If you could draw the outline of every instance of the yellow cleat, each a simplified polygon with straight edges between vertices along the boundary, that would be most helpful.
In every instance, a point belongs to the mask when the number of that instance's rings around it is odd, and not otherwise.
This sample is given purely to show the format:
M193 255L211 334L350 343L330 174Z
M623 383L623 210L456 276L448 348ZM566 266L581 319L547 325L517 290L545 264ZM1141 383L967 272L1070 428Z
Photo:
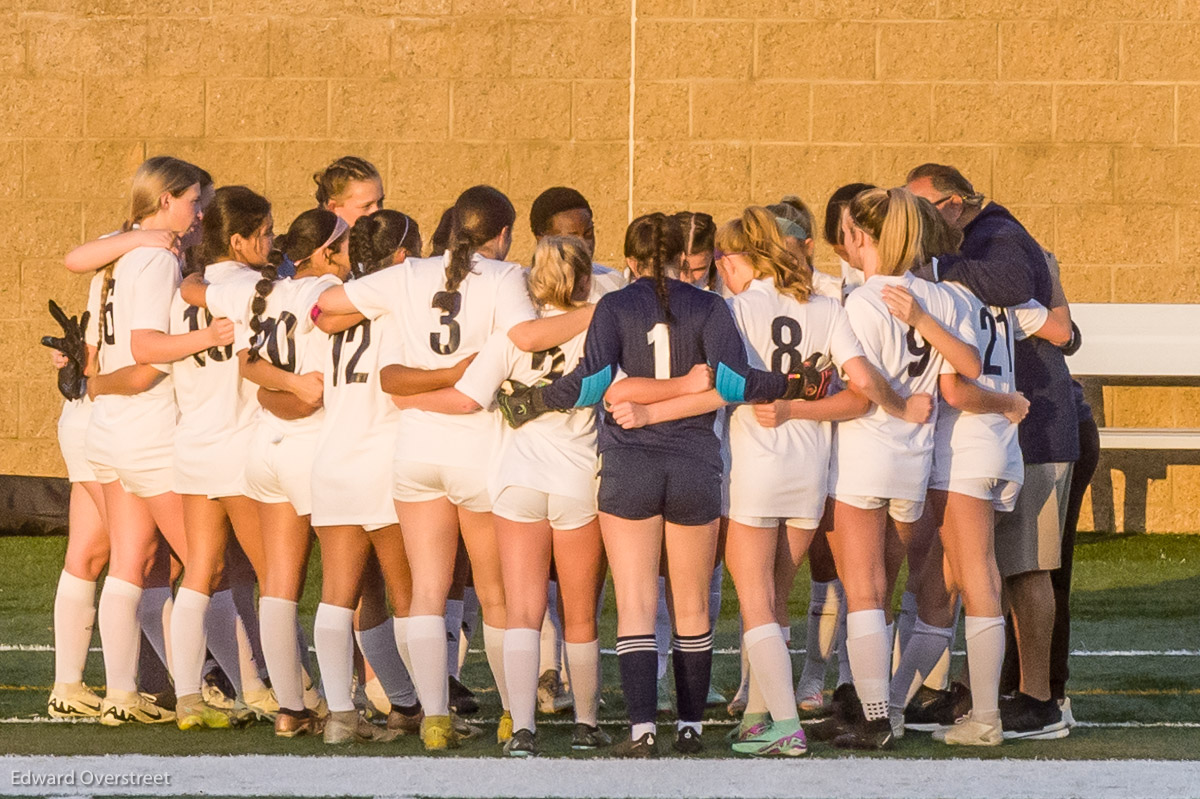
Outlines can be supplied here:
M126 723L144 723L148 724L167 723L175 721L176 716L173 711L155 704L151 697L145 694L135 692L129 693L125 692L109 691L102 703L100 724L106 726L120 726Z
M514 723L510 712L506 710L502 714L499 720L496 736L497 744L505 744L513 738L514 730Z
M272 688L264 688L256 691L244 691L242 699L244 703L259 721L274 721L279 711L279 706Z
M101 715L102 702L101 698L93 692L82 682L75 683L55 683L47 703L48 712L51 717L68 719L77 718L95 718Z
M422 720L421 731L421 738L426 751L440 751L459 747L459 739L452 729L450 716L427 716Z
M181 730L189 730L198 728L213 729L227 729L235 725L229 711L212 705L204 701L198 693L177 698L175 725Z

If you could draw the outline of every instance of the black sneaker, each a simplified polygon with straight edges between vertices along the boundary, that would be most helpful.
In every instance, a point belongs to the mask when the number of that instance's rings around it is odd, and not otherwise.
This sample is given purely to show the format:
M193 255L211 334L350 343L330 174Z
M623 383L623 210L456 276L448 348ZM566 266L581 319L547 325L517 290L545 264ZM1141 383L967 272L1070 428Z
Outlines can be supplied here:
M860 701L852 684L844 683L836 688L831 704L832 716L804 727L806 736L810 741L829 742L850 731L855 725L866 721Z
M861 722L854 725L844 733L833 740L833 745L838 748L861 750L885 750L892 749L894 744L893 732L889 719L885 718Z
M577 722L572 733L571 748L577 750L592 750L604 747L610 746L612 742L610 736L597 726L592 726Z
M1052 698L1045 701L1038 700L1021 692L1018 692L1010 698L1001 699L1000 707L1004 739L1052 740L1067 737L1070 730L1057 701Z
M472 691L460 682L457 678L449 676L449 708L460 716L476 714L480 708L478 701Z
M627 739L622 741L615 745L611 751L612 757L625 758L640 758L645 759L658 757L658 749L655 733L647 733L635 740Z
M906 729L921 732L931 732L952 728L959 717L967 715L971 708L971 699L969 689L960 683L954 682L948 691L936 690L923 685L918 690L906 708L904 714L904 725Z
M522 728L514 732L512 738L504 744L504 751L506 755L514 757L531 757L540 754L537 744L536 733L530 730Z
M699 754L705 749L701 737L700 733L689 726L678 727L672 747L676 752L687 755Z

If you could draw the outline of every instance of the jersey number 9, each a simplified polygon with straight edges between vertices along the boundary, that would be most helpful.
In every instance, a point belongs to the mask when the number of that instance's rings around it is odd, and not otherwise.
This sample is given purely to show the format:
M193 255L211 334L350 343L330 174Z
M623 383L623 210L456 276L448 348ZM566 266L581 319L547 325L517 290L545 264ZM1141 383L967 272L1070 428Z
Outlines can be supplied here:
M907 373L910 378L916 378L922 375L927 369L931 355L931 347L911 325L906 333L906 344L909 353L917 359L907 365Z

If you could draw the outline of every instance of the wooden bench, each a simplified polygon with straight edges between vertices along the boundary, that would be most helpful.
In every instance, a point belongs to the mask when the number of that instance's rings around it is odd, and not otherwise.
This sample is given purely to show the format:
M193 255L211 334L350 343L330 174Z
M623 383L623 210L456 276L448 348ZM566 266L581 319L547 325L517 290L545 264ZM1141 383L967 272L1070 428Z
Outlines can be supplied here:
M1071 304L1072 317L1082 332L1083 345L1075 355L1068 357L1067 364L1074 377L1091 379L1107 385L1143 386L1200 385L1200 304L1079 304ZM1200 450L1200 428L1119 428L1101 426L1100 431L1101 448L1117 450ZM1103 408L1095 406L1098 422L1103 422Z

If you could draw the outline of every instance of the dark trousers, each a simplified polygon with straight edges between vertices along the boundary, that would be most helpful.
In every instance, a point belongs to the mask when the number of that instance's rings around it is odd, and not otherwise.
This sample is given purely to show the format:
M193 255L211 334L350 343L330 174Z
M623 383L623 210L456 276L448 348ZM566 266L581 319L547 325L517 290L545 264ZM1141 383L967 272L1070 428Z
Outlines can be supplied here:
M1061 566L1050 573L1056 604L1055 622L1052 636L1050 661L1050 688L1053 699L1062 699L1065 695L1065 688L1069 675L1070 629L1070 593L1073 565L1073 551L1083 497L1097 468L1100 452L1099 432L1094 419L1089 415L1079 420L1080 457L1074 466L1062 541ZM1005 657L1000 686L1002 695L1011 694L1018 690L1020 683L1019 659L1011 613L1007 620L1007 636Z

